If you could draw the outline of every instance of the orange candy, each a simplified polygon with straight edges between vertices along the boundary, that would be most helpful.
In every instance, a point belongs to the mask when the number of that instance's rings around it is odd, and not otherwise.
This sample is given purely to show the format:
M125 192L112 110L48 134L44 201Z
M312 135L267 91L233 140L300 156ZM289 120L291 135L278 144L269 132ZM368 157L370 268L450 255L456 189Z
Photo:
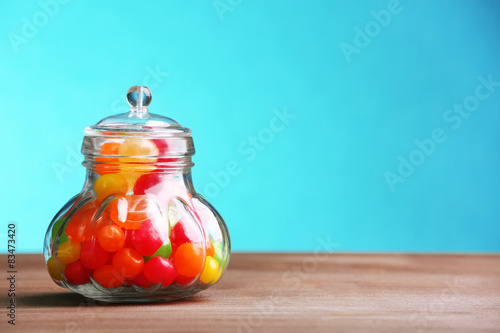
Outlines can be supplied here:
M138 230L142 222L148 218L151 214L152 202L149 201L145 195L131 195L127 196L120 196L110 203L110 214L111 218L117 225L126 229Z
M212 243L209 237L207 232L206 234L206 242L206 256L208 256L213 257L215 254L215 250Z
M78 243L81 243L84 239L85 228L89 225L92 218L98 207L98 203L94 200L92 200L83 205L70 219L65 229L65 231L71 241Z
M111 168L109 163L117 163L112 165L117 165L120 160L116 157L96 157L95 160L97 162L105 162L102 164L96 164L95 171L101 175L119 172L119 168ZM118 155L119 153L118 151L121 143L115 142L107 142L102 145L100 150L100 154L105 155Z
M84 232L84 240L86 241L94 239L97 237L97 232L102 228L113 223L109 216L109 208L106 208L96 220L89 224L86 228Z
M174 255L174 264L176 268L179 275L186 277L193 277L201 273L204 265L205 260L204 253L202 246L198 244L188 243L184 243L177 249Z
M120 274L126 278L132 278L138 275L142 270L144 266L144 260L142 256L134 249L130 248L124 248L116 253L113 258L113 266Z
M103 265L95 270L93 274L93 279L100 285L105 288L112 289L120 286L124 283L125 279L113 266L109 265Z
M121 228L117 225L113 224L112 225L108 225L101 228L97 233L97 239L99 243L104 250L108 252L116 252L124 248L125 240L125 234Z

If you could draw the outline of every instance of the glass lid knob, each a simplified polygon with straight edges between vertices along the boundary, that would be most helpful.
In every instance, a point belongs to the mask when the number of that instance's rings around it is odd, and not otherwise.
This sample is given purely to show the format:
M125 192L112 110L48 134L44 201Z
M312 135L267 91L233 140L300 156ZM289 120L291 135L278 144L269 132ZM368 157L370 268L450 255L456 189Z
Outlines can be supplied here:
M150 103L152 98L152 94L149 88L142 86L133 86L128 90L127 94L127 98L128 102L131 107L131 112L146 112L148 111L147 107Z

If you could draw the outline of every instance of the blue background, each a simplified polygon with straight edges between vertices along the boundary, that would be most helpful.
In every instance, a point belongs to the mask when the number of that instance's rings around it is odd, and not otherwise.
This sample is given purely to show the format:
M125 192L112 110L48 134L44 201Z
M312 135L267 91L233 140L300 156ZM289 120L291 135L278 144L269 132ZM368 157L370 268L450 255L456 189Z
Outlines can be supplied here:
M233 251L314 251L323 242L336 243L336 251L500 252L500 86L480 92L487 95L466 118L445 121L448 110L466 100L472 103L480 77L500 82L500 4L496 1L401 1L396 12L380 26L372 15L392 6L390 1L225 0L217 1L72 1L54 6L55 1L1 1L0 40L1 153L3 241L10 221L18 223L18 252L40 252L46 227L60 207L82 188L85 172L79 151L85 127L109 115L126 111L125 93L131 85L146 84L154 91L150 111L166 115L192 129L197 151L193 176L196 189L207 196L224 217L231 231ZM419 164L391 187L386 178L387 171L397 175L401 157ZM441 129L446 141L427 146L428 156L420 152L415 140L427 141L435 129ZM275 119L275 113L285 111L294 116L284 125ZM251 137L258 137L259 149L250 153ZM354 47L358 41L357 51L347 56L341 47ZM237 171L223 178L228 164ZM357 29L369 30L364 39Z

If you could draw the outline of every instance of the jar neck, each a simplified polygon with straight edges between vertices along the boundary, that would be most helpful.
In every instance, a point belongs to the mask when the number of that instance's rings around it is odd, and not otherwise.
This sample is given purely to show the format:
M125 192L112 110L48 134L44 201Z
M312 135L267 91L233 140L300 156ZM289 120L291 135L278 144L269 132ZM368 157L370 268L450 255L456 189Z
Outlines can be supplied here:
M152 172L166 174L181 174L190 173L191 169L194 165L190 157L174 158L129 157L115 157L93 156L86 155L82 164L83 166L87 168L87 172L101 174L99 175L110 173L132 173L139 174Z
M87 167L87 172L83 193L93 189L95 183L98 178L107 174L120 174L127 182L129 187L129 191L133 191L136 182L142 175L154 174L158 176L157 181L161 181L168 187L172 187L176 189L179 196L185 199L183 194L190 193L192 197L195 193L192 179L191 168L186 165L192 165L192 162L182 161L178 161L176 165L172 162L167 163L164 167L158 168L152 168L154 165L143 164L139 166L129 163L118 164L114 165L110 164L106 167L102 167L103 162L91 163L87 159L82 163Z
M83 164L88 170L99 174L106 173L127 172L140 173L155 172L173 174L178 173L182 174L190 171L193 164L190 157L195 154L193 141L191 137L153 137L145 135L117 135L108 137L98 136L85 136L82 146L82 152L85 157Z

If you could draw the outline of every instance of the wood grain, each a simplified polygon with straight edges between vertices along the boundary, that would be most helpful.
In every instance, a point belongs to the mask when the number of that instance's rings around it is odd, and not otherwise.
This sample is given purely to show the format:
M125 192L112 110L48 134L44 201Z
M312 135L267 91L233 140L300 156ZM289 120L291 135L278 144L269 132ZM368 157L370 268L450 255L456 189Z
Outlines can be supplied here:
M1 278L2 321L0 325L0 332L240 332L500 332L500 255L425 255L403 254L261 254L234 253L227 272L220 282L211 288L189 299L170 303L131 305L98 303L56 286L46 272L42 255L17 255L17 309L16 326L8 325L6 314L8 280ZM0 255L0 264L6 277L6 255Z

